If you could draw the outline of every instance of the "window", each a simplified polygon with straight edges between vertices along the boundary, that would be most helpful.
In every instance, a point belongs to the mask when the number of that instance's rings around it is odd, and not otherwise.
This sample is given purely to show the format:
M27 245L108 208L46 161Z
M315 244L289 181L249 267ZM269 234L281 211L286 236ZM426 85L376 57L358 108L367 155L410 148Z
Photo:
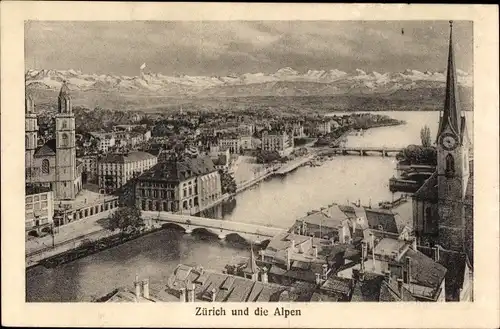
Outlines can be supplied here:
M450 154L448 154L445 159L446 166L445 175L449 177L454 175L455 171L455 167L454 160L453 156Z
M60 128L65 129L67 128L67 122L65 121L62 122L62 127Z
M61 146L63 147L67 147L68 145L68 135L64 133L63 135L62 133L61 140Z
M42 173L45 174L49 174L50 170L49 161L48 159L44 159L43 161L42 159Z
M28 148L29 140L28 136L25 136L25 148Z

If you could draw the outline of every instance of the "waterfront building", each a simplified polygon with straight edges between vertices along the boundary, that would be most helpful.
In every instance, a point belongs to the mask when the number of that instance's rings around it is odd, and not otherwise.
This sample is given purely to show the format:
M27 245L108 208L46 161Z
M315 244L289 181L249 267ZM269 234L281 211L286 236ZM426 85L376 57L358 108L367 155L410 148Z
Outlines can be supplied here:
M332 239L336 242L345 243L356 237L363 237L363 230L369 228L392 233L397 234L401 233L404 227L399 215L389 210L381 209L374 209L366 207L360 207L345 205L332 204L327 207L322 208L318 211L309 212L307 216L297 219L291 230L295 233L306 236L311 236L328 239Z
M26 92L25 99L25 163L26 183L35 184L48 187L54 191L54 198L57 200L74 200L76 196L82 189L82 183L81 178L83 170L83 164L76 157L75 120L69 90L65 82L60 89L58 100L58 112L55 118L55 138L47 141L40 147L37 146L37 135L38 127L33 98L30 93Z
M281 156L285 156L290 154L293 150L294 144L293 139L285 132L278 131L274 130L274 131L265 130L262 132L262 136L261 140L262 142L261 146L262 150L267 151L277 151Z
M220 176L211 159L207 157L174 159L159 163L148 170L138 177L135 188L136 204L139 209L151 211L164 211L196 213L198 209L204 208L222 197Z
M100 160L98 164L98 183L100 193L107 194L113 193L122 187L131 179L138 176L146 170L154 166L157 162L157 158L154 156L146 152L135 151L133 152L113 154L109 154Z
M54 207L53 201L54 203L53 193L48 187L36 187L27 185L25 192L25 230L27 234L39 234L44 230L48 230L53 223Z
M220 155L216 158L212 158L212 160L216 169L219 170L228 170L229 168L229 158L225 155Z
M439 128L436 139L437 157L437 169L413 196L413 216L415 233L422 250L436 247L440 249L440 261L448 269L446 281L446 301L470 300L472 296L473 246L473 172L469 162L469 153L471 144L467 130L467 123L466 116L462 114L458 96L458 83L455 66L452 28L450 34L448 63L445 96L444 111L440 117Z

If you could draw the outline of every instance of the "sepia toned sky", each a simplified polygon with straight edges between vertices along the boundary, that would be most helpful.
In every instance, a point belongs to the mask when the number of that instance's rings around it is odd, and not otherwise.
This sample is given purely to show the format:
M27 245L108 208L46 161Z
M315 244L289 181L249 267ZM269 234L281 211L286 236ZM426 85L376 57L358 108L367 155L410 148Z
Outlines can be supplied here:
M25 56L26 68L51 69L74 69L89 73L128 75L138 75L141 64L146 62L146 71L162 73L166 75L203 75L220 76L247 73L272 73L283 67L291 67L301 73L311 69L322 70L337 69L348 72L358 69L381 72L404 70L408 68L423 71L441 71L445 69L448 49L449 21L196 21L170 22L154 21L112 22L65 22L31 21L25 23ZM473 35L472 22L458 21L454 23L455 56L458 69L472 73Z

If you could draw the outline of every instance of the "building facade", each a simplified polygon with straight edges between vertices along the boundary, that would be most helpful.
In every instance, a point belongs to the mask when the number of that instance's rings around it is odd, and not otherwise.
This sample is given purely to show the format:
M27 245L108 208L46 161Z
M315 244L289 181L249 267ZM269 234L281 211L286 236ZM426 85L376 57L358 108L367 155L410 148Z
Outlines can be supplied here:
M294 143L293 138L284 132L272 131L263 131L262 136L262 141L261 146L262 150L267 151L277 151L281 156L285 156L289 154L293 151Z
M101 159L98 164L98 182L100 194L110 194L117 191L133 178L137 177L146 170L154 166L157 162L157 158L154 156L146 152L127 152L129 153L114 154L110 154Z
M53 192L48 188L36 188L26 187L25 206L25 230L27 234L40 234L42 230L49 229L53 222L54 208L54 203Z
M221 137L218 142L218 144L221 150L223 150L228 149L232 154L237 153L239 153L241 149L241 141L239 137L235 135L233 136L228 135Z
M142 174L137 180L135 189L136 191L136 205L139 209L149 211L159 211L196 213L199 208L207 206L222 197L220 176L211 159L207 157L199 157L197 158L187 158L180 160L171 160L159 163Z
M55 119L55 138L48 140L42 147L37 147L37 120L34 108L34 104L32 96L27 93L25 104L25 139L26 149L25 153L26 175L26 182L30 184L35 184L48 187L54 191L54 198L57 200L74 200L79 191L83 188L81 178L83 170L83 164L76 159L75 118L72 109L71 99L67 85L63 83L58 98L58 112Z

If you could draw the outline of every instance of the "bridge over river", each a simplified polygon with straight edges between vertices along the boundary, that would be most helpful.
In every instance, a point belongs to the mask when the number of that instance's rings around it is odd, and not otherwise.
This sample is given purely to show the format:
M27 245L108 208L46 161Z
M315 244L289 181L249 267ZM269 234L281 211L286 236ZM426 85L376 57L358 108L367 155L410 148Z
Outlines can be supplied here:
M237 235L250 243L259 244L273 237L286 231L286 229L268 226L238 222L213 219L186 215L174 214L167 212L142 211L142 217L146 220L155 221L164 224L170 224L182 228L185 232L189 234L197 230L203 230L218 236L219 239L224 239L230 235Z
M404 149L403 148L391 147L334 147L336 148L331 148L327 150L323 150L321 154L334 154L345 155L358 154L362 156L368 155L370 153L376 153L385 156L395 155Z

